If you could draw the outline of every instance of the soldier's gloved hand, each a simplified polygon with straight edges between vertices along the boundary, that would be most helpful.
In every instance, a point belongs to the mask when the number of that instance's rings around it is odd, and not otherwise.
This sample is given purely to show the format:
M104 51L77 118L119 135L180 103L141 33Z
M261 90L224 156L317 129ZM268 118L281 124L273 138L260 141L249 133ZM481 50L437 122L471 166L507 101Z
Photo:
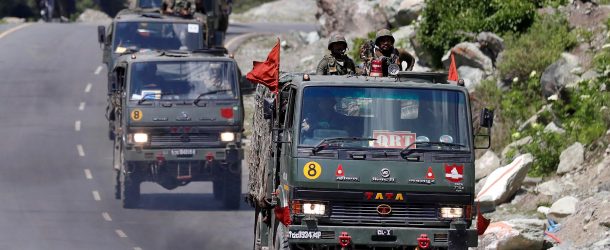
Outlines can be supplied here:
M308 131L310 128L310 126L307 121L307 118L306 118L302 121L301 128L302 126L302 131Z

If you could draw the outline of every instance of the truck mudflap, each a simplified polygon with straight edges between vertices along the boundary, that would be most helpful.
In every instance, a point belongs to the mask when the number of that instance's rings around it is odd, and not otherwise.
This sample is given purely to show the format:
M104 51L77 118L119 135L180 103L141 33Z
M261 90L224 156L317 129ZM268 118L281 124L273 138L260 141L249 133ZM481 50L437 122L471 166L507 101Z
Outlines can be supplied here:
M467 229L465 224L458 223L458 225L447 228L382 227L368 226L364 227L356 226L329 226L319 225L313 230L306 225L290 225L287 235L289 244L314 245L319 245L345 247L363 246L374 247L388 247L417 246L421 249L425 249L437 247L448 247L448 249L467 249L467 247L476 247L478 244L478 238L476 229Z

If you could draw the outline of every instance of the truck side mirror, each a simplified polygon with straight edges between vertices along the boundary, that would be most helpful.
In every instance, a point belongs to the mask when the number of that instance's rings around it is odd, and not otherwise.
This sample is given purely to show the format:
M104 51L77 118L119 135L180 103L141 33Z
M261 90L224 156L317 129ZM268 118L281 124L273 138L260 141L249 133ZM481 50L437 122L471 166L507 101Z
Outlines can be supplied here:
M256 87L256 85L251 83L246 77L242 75L239 82L241 93L246 95L251 94L255 91Z
M486 108L485 107L482 111L481 109L480 118L480 125L481 127L490 128L493 126L493 120L494 114L493 110L490 110Z
M273 115L274 106L275 102L274 98L265 98L264 100L263 115L264 119L271 119Z
M105 26L101 25L100 25L97 27L98 31L98 42L101 43L105 43L105 38L106 34L105 30Z

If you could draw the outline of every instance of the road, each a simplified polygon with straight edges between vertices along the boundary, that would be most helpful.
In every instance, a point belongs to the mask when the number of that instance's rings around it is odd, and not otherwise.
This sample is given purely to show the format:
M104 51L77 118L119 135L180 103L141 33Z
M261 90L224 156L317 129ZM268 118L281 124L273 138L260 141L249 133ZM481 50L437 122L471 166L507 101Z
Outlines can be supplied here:
M107 123L104 117L106 102L106 70L101 63L101 51L96 39L96 26L89 24L54 24L36 23L0 36L0 160L0 249L12 250L65 249L249 249L252 245L253 213L245 202L238 211L223 211L219 202L212 198L210 183L195 183L168 192L154 184L144 183L142 187L142 206L137 209L123 209L113 195L112 144L107 138ZM312 30L313 26L236 25L230 27L227 41L247 32L277 32L295 29ZM246 187L247 171L243 171L242 186ZM0 32L7 30L0 27Z

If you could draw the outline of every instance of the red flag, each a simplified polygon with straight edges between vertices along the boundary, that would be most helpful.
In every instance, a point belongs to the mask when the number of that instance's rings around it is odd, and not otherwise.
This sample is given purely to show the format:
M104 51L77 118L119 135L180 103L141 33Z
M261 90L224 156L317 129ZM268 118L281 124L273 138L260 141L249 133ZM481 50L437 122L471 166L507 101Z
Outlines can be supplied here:
M277 43L270 52L265 62L253 61L254 68L248 73L246 77L249 81L257 83L262 84L277 94L279 82L280 51L280 41L278 37Z
M450 59L451 60L449 68L448 80L450 81L454 81L457 83L459 79L459 78L455 62L453 52L451 52Z

